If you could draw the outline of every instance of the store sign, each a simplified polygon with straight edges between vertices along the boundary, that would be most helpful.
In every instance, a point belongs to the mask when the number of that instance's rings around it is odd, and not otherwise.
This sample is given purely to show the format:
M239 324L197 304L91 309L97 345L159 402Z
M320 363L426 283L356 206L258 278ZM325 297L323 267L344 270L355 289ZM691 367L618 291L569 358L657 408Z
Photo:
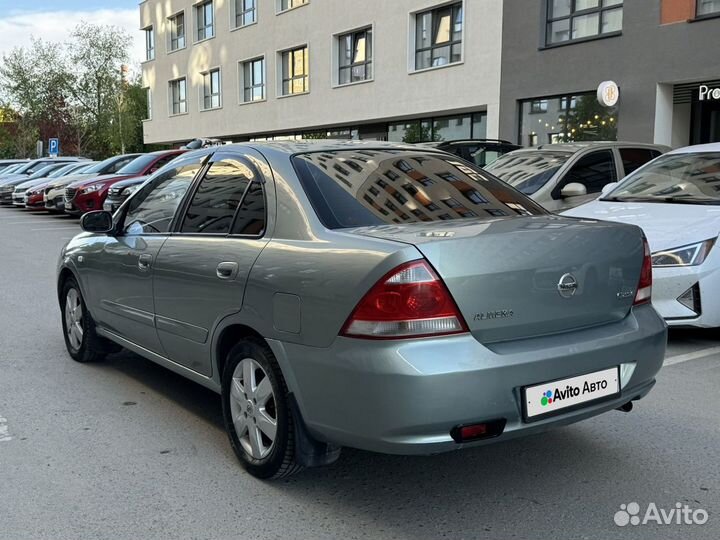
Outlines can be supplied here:
M711 88L706 85L701 85L699 88L699 101L714 100L720 100L720 88Z
M614 107L619 102L620 93L618 85L613 81L603 81L599 86L597 92L597 97L598 101L602 106L609 107Z

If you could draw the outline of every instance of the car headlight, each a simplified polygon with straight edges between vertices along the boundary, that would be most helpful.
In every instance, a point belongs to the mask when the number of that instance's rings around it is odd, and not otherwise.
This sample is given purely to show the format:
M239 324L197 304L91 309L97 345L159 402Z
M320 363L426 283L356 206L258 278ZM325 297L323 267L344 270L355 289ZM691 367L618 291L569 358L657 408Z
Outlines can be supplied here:
M125 198L129 197L132 194L140 187L139 183L138 185L129 186L126 188L121 192L121 196Z
M717 239L711 239L705 241L690 245L663 251L657 252L652 255L652 263L654 267L689 266L696 266L702 264L707 257L715 243Z
M87 187L82 190L82 193L86 194L95 192L100 190L103 186L99 184L95 184Z

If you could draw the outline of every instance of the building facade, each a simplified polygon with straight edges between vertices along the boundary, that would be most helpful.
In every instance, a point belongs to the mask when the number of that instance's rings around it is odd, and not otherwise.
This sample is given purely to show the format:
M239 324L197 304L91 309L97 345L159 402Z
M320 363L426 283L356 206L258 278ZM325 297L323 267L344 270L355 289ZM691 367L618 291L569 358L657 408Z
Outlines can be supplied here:
M141 30L145 33L146 57L141 70L149 99L148 118L144 124L145 142L173 144L199 137L215 137L237 141L270 138L325 137L394 140L411 142L499 136L500 123L500 90L503 2L499 0L364 0L360 2L329 0L147 0L140 3Z
M526 146L574 140L598 140L603 139L658 143L676 147L720 140L720 0L508 0L504 3L500 129L500 136ZM605 81L614 81L619 92L607 107L599 104L598 86Z

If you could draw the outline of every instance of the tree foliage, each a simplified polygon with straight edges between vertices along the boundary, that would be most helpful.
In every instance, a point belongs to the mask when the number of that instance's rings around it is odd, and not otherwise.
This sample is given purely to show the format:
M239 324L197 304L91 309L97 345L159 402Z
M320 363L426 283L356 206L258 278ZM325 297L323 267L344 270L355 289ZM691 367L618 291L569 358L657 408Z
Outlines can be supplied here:
M14 141L17 155L26 157L35 153L35 141L60 137L65 154L84 155L99 159L126 149L139 150L143 147L142 121L146 113L145 94L139 82L126 80L126 67L128 62L130 37L124 30L111 26L82 23L76 27L67 43L52 43L33 38L30 47L19 47L4 55L0 64L0 97L16 115Z

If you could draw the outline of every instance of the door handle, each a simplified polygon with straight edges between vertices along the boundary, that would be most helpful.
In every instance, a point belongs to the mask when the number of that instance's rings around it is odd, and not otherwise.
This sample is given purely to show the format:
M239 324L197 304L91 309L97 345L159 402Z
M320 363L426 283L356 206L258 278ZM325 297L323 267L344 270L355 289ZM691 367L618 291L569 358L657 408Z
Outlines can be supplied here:
M141 254L138 259L138 267L140 271L147 271L150 267L153 259L150 254Z
M226 280L231 280L235 278L238 272L238 264L234 262L222 262L218 264L216 270L216 274L218 278Z

